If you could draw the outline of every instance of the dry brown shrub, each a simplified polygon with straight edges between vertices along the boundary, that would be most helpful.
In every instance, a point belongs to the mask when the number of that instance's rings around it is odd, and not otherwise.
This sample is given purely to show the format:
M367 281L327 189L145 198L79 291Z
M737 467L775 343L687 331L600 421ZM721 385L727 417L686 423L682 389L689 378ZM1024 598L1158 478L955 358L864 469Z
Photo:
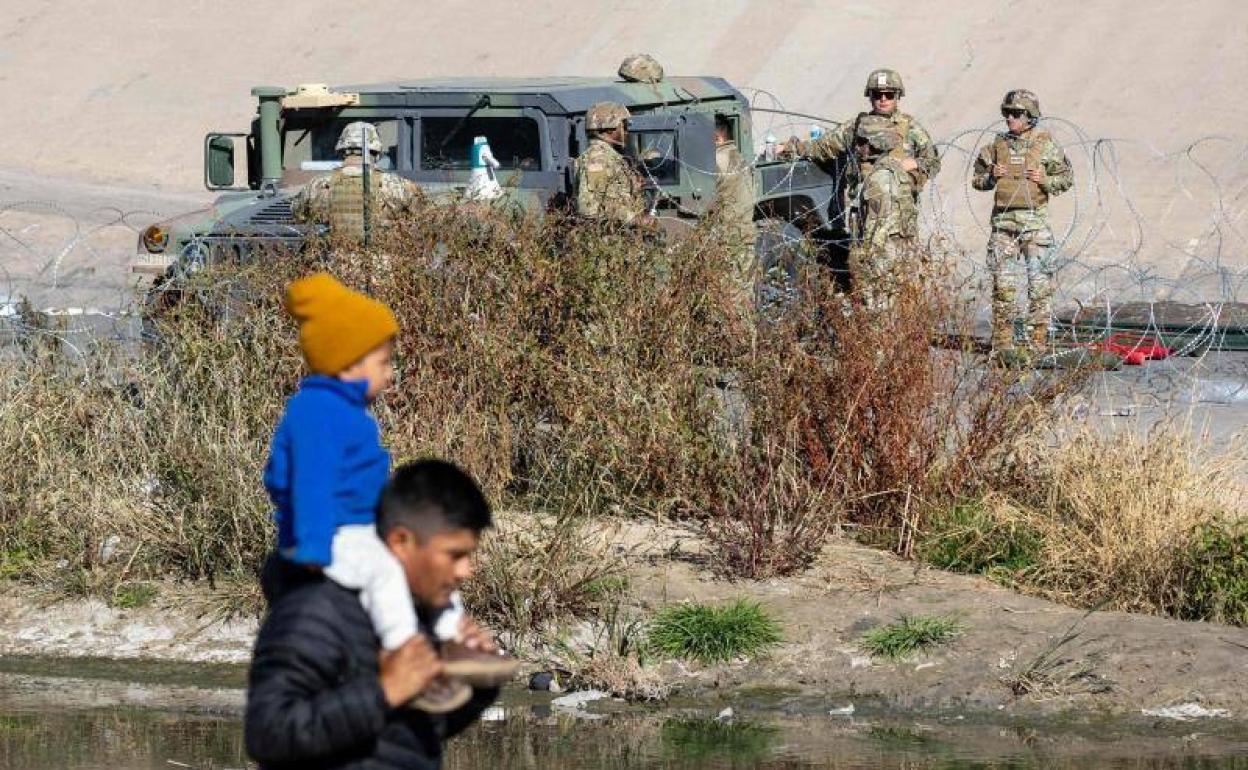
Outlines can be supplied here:
M990 366L973 344L971 310L957 299L959 289L928 267L922 254L910 258L911 271L888 306L870 306L818 284L815 307L825 333L808 335L801 349L808 363L792 372L793 414L814 487L838 493L849 519L887 534L902 555L909 555L914 537L931 511L978 496L1019 437L1052 419L1055 404L1085 381L1085 371L1036 372Z
M984 509L1002 517L1021 518L1044 539L1036 565L1028 572L1027 587L1046 596L1075 606L1104 606L1129 611L1182 616L1189 601L1189 557L1201 524L1223 524L1238 517L1245 501L1243 481L1248 459L1239 441L1237 449L1213 454L1186 425L1163 422L1146 433L1125 429L1108 433L1085 426L1068 426L1056 443L1037 434L1020 443L1011 467L1012 474L1003 478L999 492L985 499Z

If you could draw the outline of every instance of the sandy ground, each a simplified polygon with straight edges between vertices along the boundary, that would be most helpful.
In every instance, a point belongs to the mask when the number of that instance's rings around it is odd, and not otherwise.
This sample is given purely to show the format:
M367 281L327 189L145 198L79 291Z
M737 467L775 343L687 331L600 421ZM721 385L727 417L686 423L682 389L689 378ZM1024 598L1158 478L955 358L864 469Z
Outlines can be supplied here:
M151 223L208 206L212 196L205 191L173 192L144 187L91 183L73 179L0 169L0 305L23 296L40 308L78 308L112 311L129 305L137 280L129 271L140 231Z
M296 14L241 0L204 4L127 0L121 5L94 0L71 5L35 0L0 21L0 167L0 277L51 304L116 304L119 278L112 270L128 259L136 229L150 220L202 205L202 136L208 130L245 128L256 107L248 91L254 84L350 83L448 75L609 74L628 52L651 51L675 74L721 74L747 91L757 106L809 113L836 122L863 109L862 84L871 68L890 65L904 73L908 90L902 106L920 118L943 148L944 166L925 199L925 226L961 252L963 269L980 269L987 197L967 190L968 162L995 122L1001 94L1013 87L1033 88L1076 167L1078 187L1052 205L1056 229L1063 246L1063 297L1084 300L1168 297L1217 301L1239 297L1247 263L1248 103L1234 97L1248 72L1248 6L1235 0L1204 0L1178 8L1161 0L1053 1L1040 7L1021 2L804 2L796 0L661 3L656 5L472 2L421 4L374 2L344 14L341 4L307 0ZM757 113L756 135L806 133L810 119ZM59 254L79 226L91 231L100 247ZM102 282L96 295L78 289L92 274ZM113 185L89 191L63 179ZM46 237L26 239L32 227Z
M757 599L784 619L786 643L772 660L699 673L699 685L734 690L788 688L797 703L815 697L851 702L856 697L907 710L959 708L1027 713L1081 710L1140 714L1140 710L1196 702L1207 708L1226 708L1234 717L1247 715L1248 630L1109 612L1093 614L1016 594L978 578L941 572L841 541L829 548L815 568L796 579L734 584L710 579L689 561L669 560L655 564L637 586L640 595L662 597L665 602L685 600L718 601L744 596ZM898 664L873 660L856 643L867 630L896 621L901 615L951 615L964 625L965 634L947 646ZM1036 693L1018 697L1009 685L1040 660L1052 663ZM1053 651L1054 644L1073 628L1078 637Z
M1232 720L1248 719L1248 630L1102 611L1092 614L1010 592L978 578L940 572L844 541L835 541L811 569L795 578L757 582L719 581L699 566L702 551L697 539L678 530L630 524L617 534L621 543L639 544L632 571L632 593L641 612L684 600L719 602L744 597L758 600L780 619L785 641L769 659L708 668L681 665L669 668L678 692L701 699L720 698L746 705L816 711L858 705L912 711L1002 712L1031 716L1071 711L1141 716L1141 710L1196 704L1207 710L1225 709ZM82 656L215 663L246 663L256 626L253 619L222 622L187 609L186 588L166 587L152 607L120 611L96 601L49 601L37 592L11 584L0 590L0 655ZM931 653L895 664L871 659L857 644L863 632L904 615L952 614L966 630L956 641ZM1009 685L1034 665L1039 667L1036 692L1019 697ZM1070 629L1077 633L1070 643L1053 647Z

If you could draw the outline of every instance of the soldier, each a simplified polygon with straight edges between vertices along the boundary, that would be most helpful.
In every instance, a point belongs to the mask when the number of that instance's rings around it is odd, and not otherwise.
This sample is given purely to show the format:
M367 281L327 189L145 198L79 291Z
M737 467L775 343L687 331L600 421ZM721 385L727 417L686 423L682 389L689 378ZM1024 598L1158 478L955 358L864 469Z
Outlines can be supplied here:
M733 283L737 289L738 304L743 309L748 309L752 303L754 290L756 261L754 253L756 230L753 218L757 196L753 170L740 153L733 135L732 125L725 115L716 114L715 119L716 173L714 212L727 246Z
M832 162L850 153L862 121L870 116L887 120L901 139L900 147L893 152L900 158L901 166L910 177L909 189L916 201L912 209L917 233L917 198L923 187L940 170L940 160L930 136L916 119L898 109L899 99L906 93L900 74L890 69L878 69L869 74L863 94L870 100L871 111L864 112L817 139L806 141L791 138L786 144L785 151L820 162ZM852 199L853 193L870 173L870 168L851 156L848 165L848 178L845 185L848 199Z
M634 168L621 154L628 136L625 122L631 116L626 107L614 102L597 102L586 112L586 130L590 137L589 145L575 160L575 198L577 211L581 216L623 224L631 223L645 214L645 204L642 193L642 181Z
M868 115L857 121L854 148L860 167L868 170L850 200L847 213L851 242L849 264L855 291L866 305L873 307L888 307L904 277L905 259L914 257L917 251L917 206L913 189L914 179L902 149L904 141L895 124L884 116Z
M992 283L992 345L996 358L1008 360L1015 357L1013 323L1016 310L1016 288L1020 263L1026 280L1028 339L1029 346L1039 348L1047 343L1051 308L1054 240L1048 223L1047 204L1049 197L1063 193L1073 185L1073 170L1063 151L1049 133L1036 127L1041 115L1037 97L1030 91L1018 89L1007 92L1000 107L1007 131L981 150L974 165L972 185L977 190L995 192L986 262Z
M363 156L366 148L370 155L370 218L372 227L393 221L398 215L410 209L420 194L418 186L396 174L377 170L375 164L383 148L376 129L371 123L358 121L348 124L342 131L335 147L343 160L342 166L325 176L315 179L297 194L292 202L292 212L298 221L313 221L328 225L332 236L343 238L360 245L364 239Z

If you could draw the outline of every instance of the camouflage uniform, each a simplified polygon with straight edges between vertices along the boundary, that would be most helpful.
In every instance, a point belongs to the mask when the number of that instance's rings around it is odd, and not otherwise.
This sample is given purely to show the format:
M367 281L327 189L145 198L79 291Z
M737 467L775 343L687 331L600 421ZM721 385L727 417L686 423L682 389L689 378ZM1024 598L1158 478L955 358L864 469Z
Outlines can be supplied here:
M363 242L363 165L351 164L335 170L328 175L315 179L296 195L292 205L292 211L298 221L314 221L328 225L332 235L348 239L358 244ZM392 173L370 169L370 213L373 226L388 224L410 208L419 197L419 188L415 184Z
M1040 113L1034 94L1022 90L1009 92L1002 107L1027 108L1032 126L1018 134L1002 133L980 151L974 166L972 186L978 190L995 192L991 219L992 230L987 247L987 264L992 286L992 342L994 350L1007 351L1014 347L1013 322L1016 311L1016 294L1021 272L1026 284L1029 340L1034 346L1047 343L1051 307L1054 242L1048 219L1047 199L1070 189L1073 184L1073 170L1062 149L1049 133L1034 127ZM1031 167L1044 169L1043 180L1037 184L1025 179L1022 174ZM1007 167L1006 177L993 177L993 163Z
M716 162L717 178L715 190L715 212L728 249L733 281L736 287L741 307L749 307L753 300L756 264L754 249L756 230L753 217L757 196L753 170L743 157L734 141L728 140L716 144Z
M852 151L854 138L862 121L868 117L887 120L902 139L899 156L914 158L919 167L912 171L907 172L911 178L911 189L916 197L928 180L939 172L940 160L930 135L911 115L896 111L889 115L878 115L868 112L860 113L855 119L844 123L817 139L798 142L798 153L817 162L832 162ZM850 162L848 169L847 186L851 189L870 173L870 168L860 163Z
M363 153L380 154L382 147L376 128L366 122L359 121L346 125L335 148L344 156L344 165L325 176L314 179L292 199L292 212L298 221L313 221L328 225L332 236L363 244L364 233ZM370 216L373 225L390 223L400 214L410 209L421 193L417 185L394 174L371 168L370 173Z
M582 216L626 225L645 212L645 201L642 193L643 183L637 172L610 142L593 134L587 147L574 162L576 210ZM617 128L629 117L627 108L612 102L601 102L590 106L586 116L586 129L592 133Z
M854 284L868 302L884 301L895 289L899 254L916 251L919 215L918 196L928 180L940 171L940 159L930 135L913 116L896 109L890 113L863 112L817 139L797 143L797 153L820 163L831 163L845 156L849 160L842 190L842 207L847 218L846 227L850 235L849 267ZM864 88L864 97L874 90L894 90L900 98L906 91L899 75L893 70L872 71ZM879 150L869 159L862 159L854 151L854 139L891 133L890 150ZM910 171L901 168L900 161L913 158L918 167Z
M912 175L902 167L901 136L879 128L888 126L886 122L864 121L859 128L859 139L869 142L870 153L861 165L870 171L853 193L847 212L852 243L849 254L849 266L855 290L866 304L879 307L888 305L904 279L908 266L904 261L917 252L917 209Z

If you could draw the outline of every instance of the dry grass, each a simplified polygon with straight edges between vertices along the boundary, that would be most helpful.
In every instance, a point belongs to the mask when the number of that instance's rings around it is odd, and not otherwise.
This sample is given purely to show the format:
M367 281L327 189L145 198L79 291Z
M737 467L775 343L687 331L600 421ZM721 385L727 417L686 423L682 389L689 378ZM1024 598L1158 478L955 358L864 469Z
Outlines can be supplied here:
M1199 529L1204 525L1226 523L1238 516L1244 502L1242 481L1246 458L1242 449L1216 455L1202 450L1186 425L1163 424L1145 435L1126 430L1108 434L1084 427L1066 433L1056 448L1037 437L1021 445L1013 462L1014 484L1002 484L1003 491L984 500L986 509L1008 519L1022 518L1043 542L1026 583L1045 595L1076 606L1106 605L1119 610L1182 615L1188 593L1189 558Z
M619 566L593 524L621 515L684 519L701 525L723 572L753 578L791 573L808 565L836 525L849 520L905 556L936 513L974 500L1038 530L1045 544L1031 585L1074 604L1093 604L1113 593L1117 607L1172 613L1186 589L1193 525L1226 516L1214 493L1222 477L1163 434L1133 440L1075 435L1056 453L1027 439L1049 428L1056 403L1082 383L1082 372L1021 372L986 367L966 341L972 320L954 288L936 280L906 280L888 311L868 308L840 294L824 270L806 268L798 277L796 302L771 306L756 327L732 308L724 245L709 224L665 244L643 234L509 212L427 206L381 236L373 255L313 244L305 255L271 255L245 270L226 265L197 277L160 321L160 344L137 351L101 351L76 368L37 343L0 365L0 574L58 582L78 592L114 595L120 586L164 575L250 580L271 542L270 508L259 479L274 423L301 372L293 325L279 309L283 286L295 275L323 267L391 304L401 321L399 386L378 405L379 420L396 462L429 455L451 458L480 479L498 508L535 511L548 525L530 532L504 529L488 547L472 602L490 620L523 634L562 616L595 613L617 584ZM1219 556L1206 554L1204 572L1235 584ZM1216 595L1202 617L1229 611Z
M521 515L505 513L499 517L497 528L485 536L477 567L477 576L467 585L465 599L475 615L494 628L505 630L511 647L518 650L551 637L559 623L578 617L589 618L615 611L627 585L625 577L626 553L612 545L609 528L600 523L572 515Z
M281 402L279 393L293 384L300 368L290 346L291 335L268 296L244 318L227 321L214 317L215 303L233 284L221 284L183 302L178 313L166 319L161 343L136 355L104 347L75 366L48 347L0 365L0 490L0 552L27 554L32 564L19 577L53 580L77 592L111 594L123 581L170 574L211 579L224 574L244 574L261 559L270 542L267 500L257 475Z

